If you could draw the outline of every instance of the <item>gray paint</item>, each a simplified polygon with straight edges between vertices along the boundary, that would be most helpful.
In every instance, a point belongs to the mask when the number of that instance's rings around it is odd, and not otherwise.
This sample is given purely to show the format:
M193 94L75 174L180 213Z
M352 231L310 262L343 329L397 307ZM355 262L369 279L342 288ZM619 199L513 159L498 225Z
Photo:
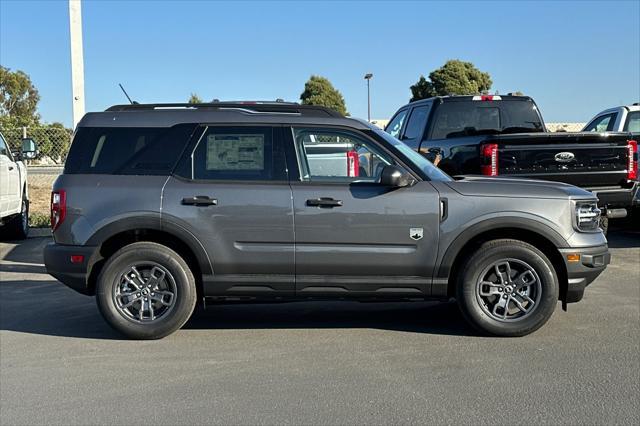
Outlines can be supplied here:
M196 182L171 177L147 176L60 175L53 188L67 190L67 218L53 235L57 244L97 246L116 232L145 228L163 230L184 241L194 252L202 270L205 294L210 296L347 297L416 297L441 296L452 264L463 245L480 232L501 227L526 229L542 235L559 248L605 246L606 240L601 232L591 233L576 232L572 224L575 199L595 200L592 194L570 185L544 181L472 177L459 181L419 181L413 186L395 189L373 184L264 183L219 181ZM167 125L180 122L256 122L281 124L342 125L356 130L369 129L370 125L357 120L266 114L254 115L231 111L178 111L105 112L86 115L80 124L86 126L125 125ZM204 195L217 199L217 205L202 207L181 204L182 198ZM309 207L306 199L329 197L342 201L342 206L333 208ZM423 228L423 239L415 240L410 237L410 228ZM441 201L447 199L447 220L440 218Z

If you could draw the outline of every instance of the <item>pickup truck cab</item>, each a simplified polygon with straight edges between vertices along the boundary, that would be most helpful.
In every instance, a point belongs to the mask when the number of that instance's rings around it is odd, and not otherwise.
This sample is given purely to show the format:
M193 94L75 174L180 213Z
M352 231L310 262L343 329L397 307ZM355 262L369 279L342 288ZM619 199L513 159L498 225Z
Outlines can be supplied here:
M615 107L603 111L599 113L592 119L588 123L582 130L584 132L630 132L636 139L640 133L640 104L636 103L632 105Z
M29 203L26 167L21 159L35 154L36 149L32 140L26 139L23 144L23 152L13 154L3 135L0 132L0 236L4 239L23 239L27 237L29 230L28 218L29 210ZM25 146L31 151L24 151Z
M304 301L311 300L409 301L457 299L464 316L481 332L501 336L520 336L533 332L547 321L561 300L564 304L580 301L586 288L609 264L608 242L598 227L597 199L592 194L574 186L553 182L481 177L454 180L406 145L369 123L321 107L284 103L216 103L204 104L121 105L86 115L78 124L64 170L53 185L51 216L54 242L45 247L44 260L49 273L78 292L96 297L98 308L110 325L131 338L158 339L178 329L188 320L198 299L207 303Z
M626 217L626 208L631 207L638 184L638 149L636 140L627 132L608 132L604 134L590 132L570 133L552 133L547 131L538 107L530 97L524 96L479 95L475 96L452 96L438 97L417 101L401 107L392 117L385 130L431 160L440 155L439 167L450 175L479 174L489 176L503 176L549 180L572 184L590 191L598 197L603 216L603 226L606 230L607 218Z
M605 110L599 113L592 119L588 123L582 130L584 132L629 132L634 140L638 141L640 137L640 103L635 103L630 105L616 107ZM640 187L639 187L634 198L632 203L634 216L634 220L639 213L640 207Z

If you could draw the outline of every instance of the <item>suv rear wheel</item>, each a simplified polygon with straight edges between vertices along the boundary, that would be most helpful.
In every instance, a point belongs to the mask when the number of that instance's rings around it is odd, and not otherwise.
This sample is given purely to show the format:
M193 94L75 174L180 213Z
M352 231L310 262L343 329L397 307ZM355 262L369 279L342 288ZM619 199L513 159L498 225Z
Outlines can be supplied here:
M530 244L516 240L503 239L484 243L465 263L459 276L457 288L457 300L463 314L472 325L483 333L499 336L524 336L540 328L551 317L558 300L559 288L557 275L551 263L543 253Z
M96 296L98 306L104 318L114 329L131 338L138 339L157 339L167 336L182 327L190 317L194 309L197 297L194 277L186 262L174 251L165 246L150 242L138 242L126 246L115 253L104 266L98 278Z

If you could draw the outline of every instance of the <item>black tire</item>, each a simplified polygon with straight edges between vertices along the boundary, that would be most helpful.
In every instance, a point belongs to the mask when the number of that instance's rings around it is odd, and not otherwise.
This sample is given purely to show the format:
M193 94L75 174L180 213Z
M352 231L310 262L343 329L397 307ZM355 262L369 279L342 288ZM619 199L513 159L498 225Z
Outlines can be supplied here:
M28 221L29 217L29 201L23 197L21 205L21 212L10 219L5 226L6 226L6 232L9 239L22 240L27 238L29 233L29 225Z
M456 298L463 315L467 321L484 334L507 337L523 336L532 333L546 323L553 313L557 304L559 292L558 278L553 265L543 253L530 244L518 240L502 239L484 243L478 249L464 264L458 277ZM495 300L499 300L502 296L507 300L506 305L515 309L522 317L509 320L496 319L479 293L480 282L485 279L486 275L492 273L491 266L508 259L515 265L523 265L524 271L528 267L537 275L540 285L535 291L538 301L531 305L532 309L527 314L523 312L501 293L497 296L489 296ZM509 288L509 295L517 295ZM509 310L502 309L501 313Z
M191 271L184 259L174 251L163 245L151 242L137 242L124 247L111 256L104 266L98 278L96 292L97 305L106 322L119 332L132 339L158 339L166 336L181 328L190 317L195 307L197 296L195 280ZM173 305L170 310L158 318L150 322L143 323L129 317L117 306L115 293L120 285L123 275L133 265L139 265L147 262L159 265L170 274L175 289Z
M603 215L601 215L599 221L599 226L605 236L607 235L608 231L609 223L609 219L607 216Z

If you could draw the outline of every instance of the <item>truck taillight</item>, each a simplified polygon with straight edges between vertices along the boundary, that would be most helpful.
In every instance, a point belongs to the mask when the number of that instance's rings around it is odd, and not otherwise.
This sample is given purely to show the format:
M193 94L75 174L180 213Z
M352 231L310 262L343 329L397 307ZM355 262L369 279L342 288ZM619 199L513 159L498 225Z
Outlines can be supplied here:
M359 159L358 152L354 150L347 152L347 177L359 177Z
M62 189L52 192L51 197L51 228L54 232L64 220L66 216L66 212L67 208L66 203L66 191Z
M494 143L489 144L481 145L481 171L482 175L489 176L498 176L498 145Z
M627 180L638 180L638 145L637 141L633 140L629 140L627 145L628 151L628 163Z

